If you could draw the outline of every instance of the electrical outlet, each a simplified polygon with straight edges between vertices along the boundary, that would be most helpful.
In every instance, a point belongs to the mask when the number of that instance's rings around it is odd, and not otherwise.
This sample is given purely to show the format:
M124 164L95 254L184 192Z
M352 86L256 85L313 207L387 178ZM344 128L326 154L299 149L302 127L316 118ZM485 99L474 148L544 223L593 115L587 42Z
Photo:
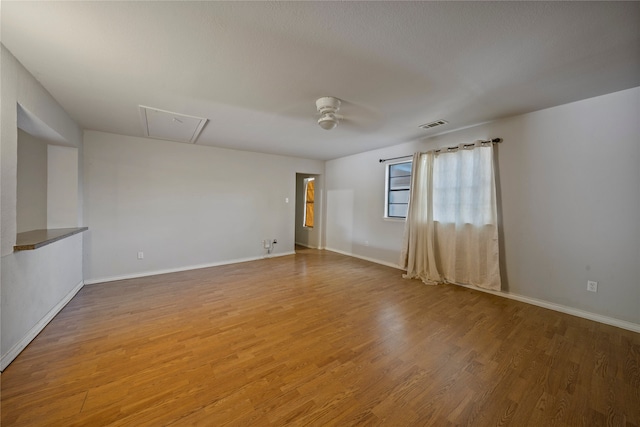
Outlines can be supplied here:
M587 283L587 290L591 292L597 292L597 290L598 282L589 280Z
M140 260L144 259L144 252L140 251L137 254L137 259Z

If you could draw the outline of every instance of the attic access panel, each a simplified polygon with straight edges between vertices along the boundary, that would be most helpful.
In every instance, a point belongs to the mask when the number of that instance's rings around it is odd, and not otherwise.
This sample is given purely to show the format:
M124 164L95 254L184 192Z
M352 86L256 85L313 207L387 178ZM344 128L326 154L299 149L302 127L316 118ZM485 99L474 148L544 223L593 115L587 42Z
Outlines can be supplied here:
M145 136L160 139L186 143L195 143L208 119L176 113L154 108L139 105L143 129Z

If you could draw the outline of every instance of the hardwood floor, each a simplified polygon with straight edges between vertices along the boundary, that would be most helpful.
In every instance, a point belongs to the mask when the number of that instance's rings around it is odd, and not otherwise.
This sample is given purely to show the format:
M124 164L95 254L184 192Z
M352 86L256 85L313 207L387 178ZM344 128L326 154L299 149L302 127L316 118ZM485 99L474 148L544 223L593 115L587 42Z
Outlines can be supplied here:
M418 281L402 279L398 270L325 251L305 250L291 256L84 287L47 327L1 375L2 426L52 426L315 425L388 425L392 426L501 425L523 426L586 425L640 426L640 334L457 286L427 286Z

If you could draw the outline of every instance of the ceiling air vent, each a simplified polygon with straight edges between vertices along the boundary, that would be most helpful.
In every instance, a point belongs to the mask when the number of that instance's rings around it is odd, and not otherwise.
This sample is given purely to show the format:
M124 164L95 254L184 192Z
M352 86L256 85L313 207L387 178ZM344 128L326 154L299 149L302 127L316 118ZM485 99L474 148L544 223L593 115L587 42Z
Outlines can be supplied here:
M419 127L427 130L435 127L447 124L448 122L444 120L439 120L420 125Z
M207 120L206 118L195 117L139 105L143 130L147 137L186 143L195 143Z

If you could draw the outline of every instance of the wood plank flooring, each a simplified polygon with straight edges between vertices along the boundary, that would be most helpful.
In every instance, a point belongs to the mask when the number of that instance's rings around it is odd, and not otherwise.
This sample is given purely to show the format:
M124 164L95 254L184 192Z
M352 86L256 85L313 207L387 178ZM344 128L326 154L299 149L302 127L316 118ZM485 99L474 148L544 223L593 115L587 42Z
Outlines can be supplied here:
M326 251L305 250L291 256L84 287L1 376L1 426L224 426L339 425L439 426L458 425L487 426L640 426L640 334L456 286L427 286L418 281L401 279L400 271Z

